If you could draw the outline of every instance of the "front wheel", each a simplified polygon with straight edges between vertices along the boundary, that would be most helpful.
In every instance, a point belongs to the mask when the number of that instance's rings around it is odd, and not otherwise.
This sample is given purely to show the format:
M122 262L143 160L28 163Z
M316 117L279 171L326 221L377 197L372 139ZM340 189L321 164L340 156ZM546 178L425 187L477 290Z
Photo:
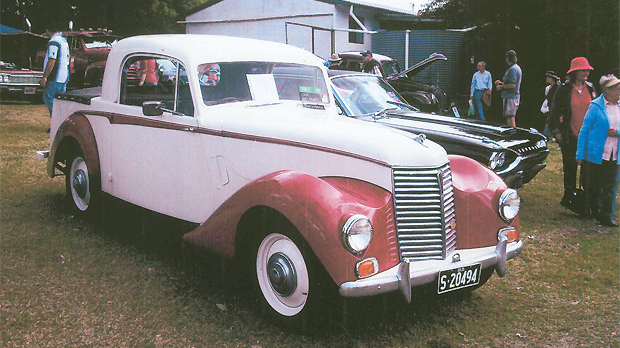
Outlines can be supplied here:
M83 155L81 151L76 151L67 159L66 184L66 190L68 199L72 209L81 214L92 214L96 211L99 204L100 188L99 180L90 172Z
M273 233L264 237L258 247L256 258L256 276L260 290L268 306L279 315L286 317L294 317L299 315L307 305L310 288L310 280L307 262L298 246L287 236L277 233Z

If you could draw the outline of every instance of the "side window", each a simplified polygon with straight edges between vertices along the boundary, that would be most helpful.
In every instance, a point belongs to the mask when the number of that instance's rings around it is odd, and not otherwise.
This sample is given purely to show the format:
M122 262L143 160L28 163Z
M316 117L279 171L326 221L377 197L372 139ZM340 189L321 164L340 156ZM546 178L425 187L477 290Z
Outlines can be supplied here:
M188 84L186 71L182 65L177 61L172 59L153 56L135 56L127 60L123 67L121 82L120 104L140 106L147 101L158 101L163 102L164 108L177 111L189 116L193 116L194 110Z

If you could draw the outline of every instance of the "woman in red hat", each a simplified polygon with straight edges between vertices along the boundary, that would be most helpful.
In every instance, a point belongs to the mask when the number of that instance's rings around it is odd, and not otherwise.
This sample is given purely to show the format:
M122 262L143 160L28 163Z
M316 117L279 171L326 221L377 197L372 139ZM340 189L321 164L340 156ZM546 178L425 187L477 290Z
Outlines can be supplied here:
M561 202L562 206L566 204L567 198L566 194L576 188L577 172L578 165L576 159L577 142L579 133L586 113L591 102L596 96L593 85L587 81L590 71L593 70L588 61L585 57L576 57L571 61L571 65L568 71L568 78L566 82L558 88L554 97L550 111L549 124L552 133L555 137L561 147L562 153L564 177L564 196Z

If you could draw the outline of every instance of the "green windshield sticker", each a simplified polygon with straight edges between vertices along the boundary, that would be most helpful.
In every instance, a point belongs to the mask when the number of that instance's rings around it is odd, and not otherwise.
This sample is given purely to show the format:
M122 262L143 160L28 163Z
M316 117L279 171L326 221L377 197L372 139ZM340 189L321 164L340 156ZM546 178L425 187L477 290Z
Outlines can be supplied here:
M299 90L300 98L302 102L318 103L322 103L321 88L312 87L300 86L299 85Z
M321 89L317 87L313 87L299 86L299 92L303 93L316 94L321 94Z

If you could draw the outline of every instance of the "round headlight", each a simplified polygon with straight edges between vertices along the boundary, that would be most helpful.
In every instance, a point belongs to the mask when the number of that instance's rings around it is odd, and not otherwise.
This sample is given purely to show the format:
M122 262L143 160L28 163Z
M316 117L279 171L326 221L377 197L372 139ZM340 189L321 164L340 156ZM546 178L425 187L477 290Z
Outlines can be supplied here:
M363 215L357 214L350 217L343 226L343 241L347 249L354 254L358 254L367 249L372 238L372 225L369 219Z
M505 161L505 153L503 152L494 152L490 157L489 163L489 167L493 170L495 170L503 165Z
M520 198L516 190L512 189L508 189L501 194L499 201L499 213L502 219L506 221L510 221L516 217L520 209Z

